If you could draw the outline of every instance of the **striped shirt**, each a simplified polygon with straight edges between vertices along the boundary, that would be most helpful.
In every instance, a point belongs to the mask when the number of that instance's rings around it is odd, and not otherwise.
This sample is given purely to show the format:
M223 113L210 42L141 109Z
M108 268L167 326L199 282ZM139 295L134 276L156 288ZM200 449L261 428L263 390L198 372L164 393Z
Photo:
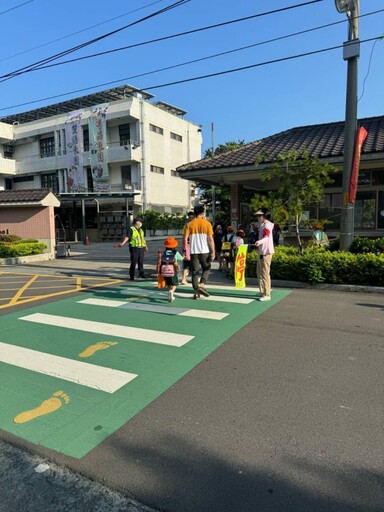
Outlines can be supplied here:
M210 247L208 241L208 237L213 235L213 229L211 223L205 219L201 218L197 218L187 223L184 235L189 237L190 244L191 250L191 254L205 254L210 252Z

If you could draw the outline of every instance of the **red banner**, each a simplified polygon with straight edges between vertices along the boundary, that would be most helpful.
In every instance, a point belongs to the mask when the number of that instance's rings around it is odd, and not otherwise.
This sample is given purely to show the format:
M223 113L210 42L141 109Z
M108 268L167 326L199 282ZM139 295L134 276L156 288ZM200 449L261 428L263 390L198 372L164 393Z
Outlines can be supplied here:
M357 134L356 141L354 156L350 179L349 192L348 203L355 203L357 190L359 170L360 164L360 159L362 146L368 134L367 130L363 127L360 127Z

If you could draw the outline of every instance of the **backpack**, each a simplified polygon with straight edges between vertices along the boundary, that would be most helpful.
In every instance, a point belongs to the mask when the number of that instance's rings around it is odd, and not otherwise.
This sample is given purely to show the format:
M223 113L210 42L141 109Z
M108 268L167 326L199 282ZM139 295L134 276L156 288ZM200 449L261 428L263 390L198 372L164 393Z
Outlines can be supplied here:
M161 259L160 274L164 277L174 277L176 273L175 270L175 254L168 251L164 251Z
M222 242L222 249L223 257L226 258L233 258L234 254L233 247L233 240L235 235L233 233L228 241L228 238L226 241Z

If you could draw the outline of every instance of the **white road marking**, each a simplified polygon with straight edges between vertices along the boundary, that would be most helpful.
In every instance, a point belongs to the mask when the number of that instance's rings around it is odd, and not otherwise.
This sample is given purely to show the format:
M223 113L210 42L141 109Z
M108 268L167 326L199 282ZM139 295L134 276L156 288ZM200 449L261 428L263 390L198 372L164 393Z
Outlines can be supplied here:
M164 306L160 306L148 304L134 303L129 303L122 301L104 299L90 298L78 302L78 303L98 306L118 308L142 311L154 312L156 313L190 317L203 318L211 320L221 320L230 314L227 313L217 312L205 310L199 310Z
M20 347L7 344L0 342L0 361L15 366L68 381L88 387L109 393L113 393L137 377L137 375L96 365L91 364Z
M252 297L249 298L233 296L222 296L212 295L209 297L203 297L201 296L203 300L218 302L225 302L237 304L249 304L255 301ZM139 289L142 296L149 295L158 295L165 296L164 291L160 291L150 290L142 288L135 288L123 287L118 289L122 295L127 295L138 294ZM181 292L175 292L173 295L182 298L192 298L193 293L193 289L191 287L190 291L191 295L189 297L187 288L185 293ZM209 291L209 287L207 287L207 291Z
M85 320L48 314L36 313L18 319L37 323L54 326L106 335L115 337L131 339L158 344L180 347L192 340L194 336L178 334L166 332L106 323Z

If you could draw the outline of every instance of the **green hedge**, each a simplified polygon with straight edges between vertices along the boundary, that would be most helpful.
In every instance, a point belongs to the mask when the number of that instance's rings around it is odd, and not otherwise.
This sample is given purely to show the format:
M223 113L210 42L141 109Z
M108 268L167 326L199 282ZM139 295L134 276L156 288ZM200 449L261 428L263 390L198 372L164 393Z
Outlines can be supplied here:
M315 248L307 248L303 255L299 255L296 248L288 247L277 247L271 264L271 279L276 279L306 282L311 284L322 283L367 285L374 286L384 286L384 253L363 253L359 254ZM247 277L256 277L256 270L257 252L248 253L246 271Z
M0 242L0 258L7 258L25 256L31 255L42 254L44 250L47 246L43 243L40 243L36 241L23 241L19 242Z

